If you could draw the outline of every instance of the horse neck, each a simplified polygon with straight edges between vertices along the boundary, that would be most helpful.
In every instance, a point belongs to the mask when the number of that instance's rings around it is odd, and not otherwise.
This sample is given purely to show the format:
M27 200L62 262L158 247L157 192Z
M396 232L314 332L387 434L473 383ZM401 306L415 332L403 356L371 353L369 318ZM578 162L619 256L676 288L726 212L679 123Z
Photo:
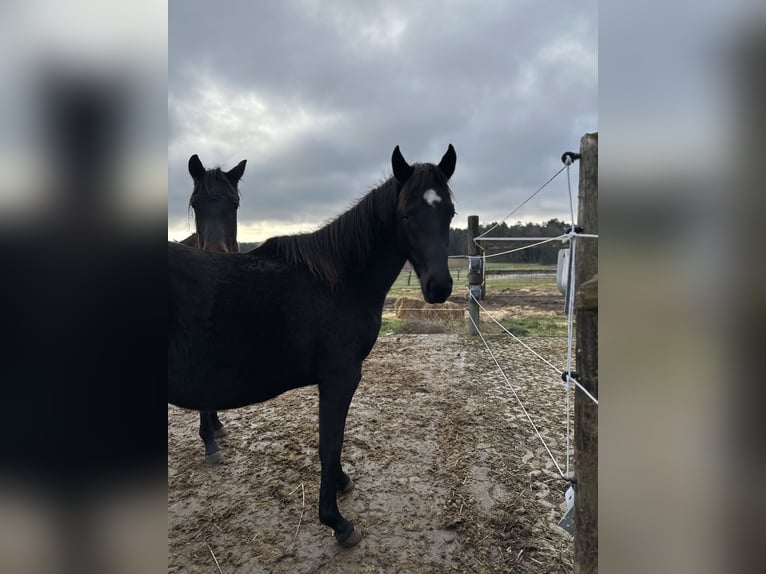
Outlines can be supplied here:
M380 243L372 250L364 268L357 273L350 276L344 284L356 291L358 295L372 304L383 307L386 296L400 273L406 259L399 251L396 246L396 239L391 233L391 236L382 238Z
M367 211L375 217L364 223L366 229L375 231L365 237L367 244L363 261L359 261L358 265L346 270L342 285L342 289L355 291L357 296L382 308L387 294L401 271L406 259L400 252L395 230L396 214L396 196L395 183L390 181L369 194L365 199L376 206L371 212L368 204ZM378 219L384 217L383 223Z
M386 294L398 275L405 261L398 248L395 232L396 218L396 183L392 179L376 189L371 191L353 207L322 228L313 233L269 239L253 253L276 256L291 265L305 267L316 276L326 282L337 292L353 293L355 298L368 302L374 300L382 305Z

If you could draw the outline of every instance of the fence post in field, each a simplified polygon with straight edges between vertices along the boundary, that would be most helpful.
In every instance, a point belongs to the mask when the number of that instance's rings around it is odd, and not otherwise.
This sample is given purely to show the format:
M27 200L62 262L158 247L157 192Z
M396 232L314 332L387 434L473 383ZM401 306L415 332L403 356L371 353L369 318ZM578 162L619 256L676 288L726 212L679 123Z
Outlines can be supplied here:
M575 389L574 441L575 467L575 505L574 570L576 574L596 573L598 569L598 408L580 389ZM576 317L576 369L580 377L579 381L594 397L598 397L598 243L596 238L580 238L576 243L576 259L575 278L577 290L574 301ZM580 143L580 163L578 205L578 224L585 234L598 234L598 133L590 133L583 136Z
M472 258L479 256L479 249L473 238L479 235L479 218L475 215L468 216L467 235L467 253L469 257L468 286L468 310L469 314L468 329L470 335L478 335L477 327L479 324L479 309L478 302L473 298L481 299L481 286L483 279L483 273L474 271L471 266Z

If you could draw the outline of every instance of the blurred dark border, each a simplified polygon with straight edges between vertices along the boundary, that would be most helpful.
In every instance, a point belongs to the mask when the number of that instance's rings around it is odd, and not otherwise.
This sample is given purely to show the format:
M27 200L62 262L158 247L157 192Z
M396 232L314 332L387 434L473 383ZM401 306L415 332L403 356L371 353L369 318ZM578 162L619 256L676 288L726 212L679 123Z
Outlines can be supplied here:
M166 468L167 436L165 318L167 155L167 5L142 1L136 3L94 2L56 3L49 0L4 3L0 15L7 27L0 41L0 123L0 285L0 405L3 433L0 473L0 570L21 572L153 572L166 570Z
M763 474L764 389L760 383L766 319L766 275L762 243L766 196L761 172L766 151L766 15L762 3L709 1L696 3L604 3L600 4L599 231L600 338L599 565L602 572L748 573L766 571Z

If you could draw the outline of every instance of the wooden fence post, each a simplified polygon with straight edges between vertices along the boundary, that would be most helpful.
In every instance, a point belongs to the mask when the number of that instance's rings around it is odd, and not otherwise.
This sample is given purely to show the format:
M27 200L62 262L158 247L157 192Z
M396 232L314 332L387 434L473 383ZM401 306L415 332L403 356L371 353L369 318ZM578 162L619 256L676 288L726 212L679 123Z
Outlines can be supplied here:
M575 389L575 429L574 434L575 476L576 481L575 494L574 570L576 574L593 574L598 570L598 407L581 390ZM576 369L580 377L579 381L594 397L598 397L598 242L597 238L581 238L576 241L576 261L575 278L577 290L574 301L576 316ZM580 159L578 224L586 234L598 234L598 133L590 133L583 136L580 143Z
M469 294L472 287L480 286L482 282L481 274L472 273L470 269L470 258L469 260L468 285L469 292L468 297L468 308L469 314L468 329L469 335L477 335L478 331L477 327L479 324L479 306L477 301ZM475 215L468 216L467 233L467 253L469 257L478 256L480 251L473 239L479 235L479 218ZM478 297L480 300L481 296L479 293Z

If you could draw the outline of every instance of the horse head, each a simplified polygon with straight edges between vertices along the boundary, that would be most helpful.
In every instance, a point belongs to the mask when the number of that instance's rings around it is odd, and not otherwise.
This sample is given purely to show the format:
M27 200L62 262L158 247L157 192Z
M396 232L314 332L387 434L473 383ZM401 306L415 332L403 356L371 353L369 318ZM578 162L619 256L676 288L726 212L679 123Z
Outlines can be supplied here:
M238 184L245 170L246 160L242 160L237 166L226 173L219 168L207 170L195 153L189 160L188 169L195 185L189 203L195 214L197 241L197 248L212 251L233 252L238 251L237 236L237 210L239 206L239 195Z
M392 167L398 190L397 207L398 229L397 233L400 249L413 266L419 279L425 301L429 303L442 303L450 296L453 282L448 268L448 253L449 227L455 211L448 182L454 172L456 161L456 153L451 143L438 165L426 163L407 164L397 145L392 154Z

